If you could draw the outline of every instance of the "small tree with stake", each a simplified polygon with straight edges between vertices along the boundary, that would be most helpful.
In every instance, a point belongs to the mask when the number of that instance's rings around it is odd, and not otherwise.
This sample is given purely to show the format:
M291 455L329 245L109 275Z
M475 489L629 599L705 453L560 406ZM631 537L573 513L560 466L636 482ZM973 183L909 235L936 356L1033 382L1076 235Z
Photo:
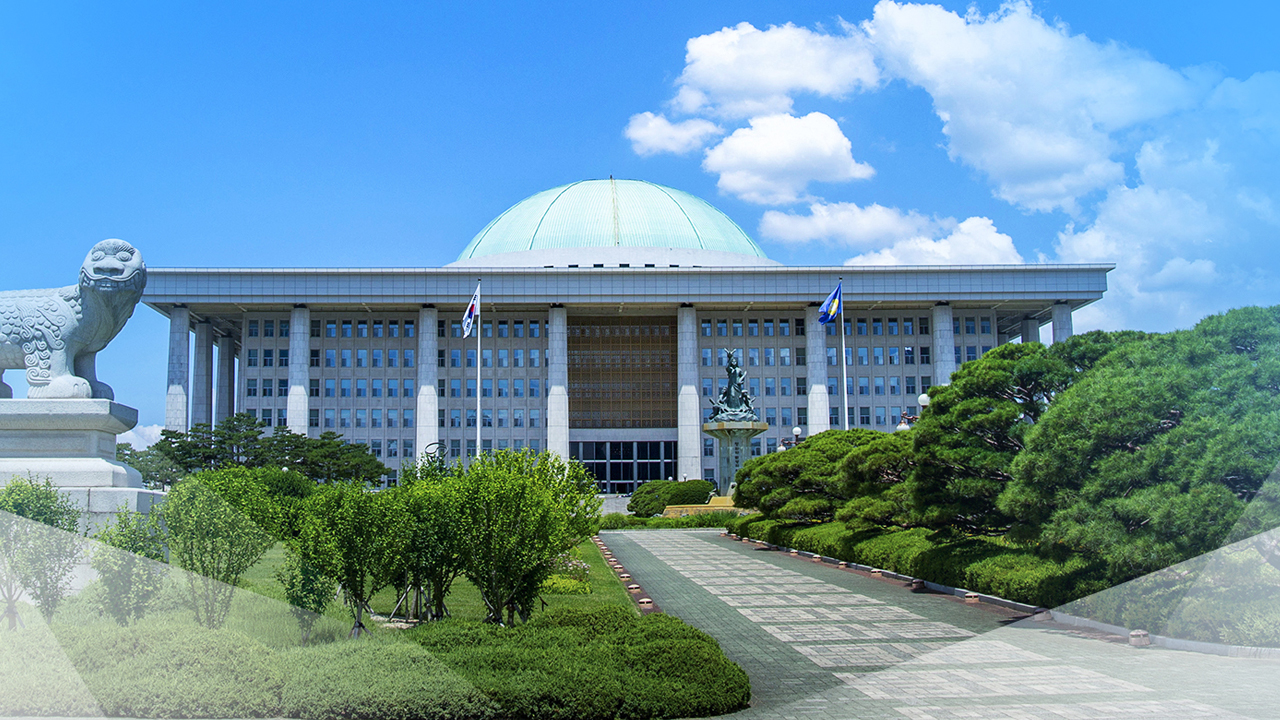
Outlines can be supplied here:
M21 624L16 604L24 588L47 621L51 620L58 606L69 590L70 574L80 556L80 538L77 533L79 512L69 498L55 489L47 479L42 483L32 478L15 478L0 490L0 598L5 604L3 615L12 631Z
M355 483L338 483L325 486L306 501L305 519L301 523L296 548L301 560L322 574L335 579L351 609L354 623L350 635L354 638L368 631L362 620L370 599L379 590L395 580L403 566L405 523L402 505L390 494L374 493Z
M156 515L148 515L121 508L114 521L101 529L93 536L101 543L92 553L90 563L99 576L103 592L101 605L104 612L122 626L141 619L150 604L162 589L167 570L164 555L164 533Z

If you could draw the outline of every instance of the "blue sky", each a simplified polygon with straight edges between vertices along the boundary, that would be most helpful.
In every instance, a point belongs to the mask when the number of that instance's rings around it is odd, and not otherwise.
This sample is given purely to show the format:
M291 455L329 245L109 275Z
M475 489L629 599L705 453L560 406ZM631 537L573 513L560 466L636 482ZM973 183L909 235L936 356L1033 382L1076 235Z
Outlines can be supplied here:
M709 199L758 239L770 256L790 265L865 262L1116 262L1108 298L1075 318L1077 327L1172 329L1236 305L1280 302L1275 268L1280 264L1280 69L1273 37L1280 9L1269 3L1056 2L928 6L819 2L476 4L222 3L201 8L160 3L13 3L0 9L0 248L0 289L70 284L85 253L96 240L116 236L137 244L151 266L437 266L448 262L489 219L525 196L560 183L611 175L664 183ZM163 420L165 325L144 307L100 360L100 373L149 425Z

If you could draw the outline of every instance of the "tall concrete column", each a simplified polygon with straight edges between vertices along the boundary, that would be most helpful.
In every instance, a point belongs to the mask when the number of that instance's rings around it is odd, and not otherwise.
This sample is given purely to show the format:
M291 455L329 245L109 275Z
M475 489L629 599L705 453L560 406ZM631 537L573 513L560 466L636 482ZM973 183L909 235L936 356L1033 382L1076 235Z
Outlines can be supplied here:
M934 307L932 312L933 334L934 385L948 385L952 374L957 369L954 354L955 341L953 330L953 314L951 306L945 302L939 302Z
M807 307L805 322L807 343L808 425L808 436L830 429L829 417L830 399L827 393L827 374L825 328L819 321L819 307Z
M1064 342L1073 335L1072 320L1072 311L1070 305L1064 301L1059 301L1052 306L1052 343Z
M1040 334L1039 323L1035 318L1029 317L1025 317L1021 323L1021 336L1020 343L1040 342Z
M211 322L203 321L195 324L195 345L192 369L191 404L191 424L211 424L213 405L213 330Z
M234 414L235 388L235 338L229 335L217 337L216 343L218 352L217 371L215 382L215 398L214 421L216 425Z
M696 309L691 306L683 306L678 309L677 341L678 345L678 404L677 409L678 431L678 464L677 477L701 478L701 437L700 398L698 394L698 347Z
M437 334L437 324L438 310L433 307L424 307L419 310L418 323L418 348L415 449L416 455L421 456L431 446L439 441L439 429L437 419L439 403L437 384L438 373L437 360L438 339Z
M567 315L565 307L552 307L549 312L547 361L548 367L547 410L546 416L547 434L547 449L560 455L567 460L569 456L569 401L567 393Z
M188 429L190 348L189 309L184 306L174 306L170 312L170 321L167 393L166 397L165 428L185 433Z
M304 306L295 306L291 312L290 320L288 377L289 387L287 402L287 427L290 432L304 436L308 434L308 417L309 399L308 395L310 334L310 310Z

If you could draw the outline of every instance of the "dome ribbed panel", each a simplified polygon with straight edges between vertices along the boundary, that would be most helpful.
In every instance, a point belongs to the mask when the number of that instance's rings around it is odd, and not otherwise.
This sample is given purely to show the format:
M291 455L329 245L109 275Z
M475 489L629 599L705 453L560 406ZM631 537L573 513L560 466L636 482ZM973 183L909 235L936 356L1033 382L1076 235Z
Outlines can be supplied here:
M538 193L516 204L488 224L466 247L458 260L530 250L614 247L657 248L676 248L734 253L766 258L757 244L730 219L705 201L675 189L635 180L590 180L559 187Z

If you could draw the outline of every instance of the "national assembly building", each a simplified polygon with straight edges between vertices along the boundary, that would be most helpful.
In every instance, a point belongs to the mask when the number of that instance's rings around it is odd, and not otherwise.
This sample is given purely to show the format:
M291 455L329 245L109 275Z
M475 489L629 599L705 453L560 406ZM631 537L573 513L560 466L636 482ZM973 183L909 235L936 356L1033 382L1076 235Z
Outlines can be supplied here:
M151 268L143 302L171 320L165 427L179 431L245 411L269 425L316 437L329 430L369 447L391 469L423 452L440 452L460 462L494 448L549 450L582 461L607 492L631 492L638 482L669 477L715 479L717 446L700 428L725 382L729 353L737 356L766 432L753 440L752 454L775 451L797 426L805 437L836 426L892 430L903 412L917 414L917 394L948 380L958 366L1011 339L1039 341L1041 325L1051 324L1054 342L1071 336L1073 310L1102 298L1110 265L876 266L790 267L772 261L740 227L706 201L674 189L639 180L587 180L540 192L510 207L476 234L451 265L436 268ZM820 324L818 309L843 276L844 323ZM478 282L482 290L478 337L463 338L462 317Z

